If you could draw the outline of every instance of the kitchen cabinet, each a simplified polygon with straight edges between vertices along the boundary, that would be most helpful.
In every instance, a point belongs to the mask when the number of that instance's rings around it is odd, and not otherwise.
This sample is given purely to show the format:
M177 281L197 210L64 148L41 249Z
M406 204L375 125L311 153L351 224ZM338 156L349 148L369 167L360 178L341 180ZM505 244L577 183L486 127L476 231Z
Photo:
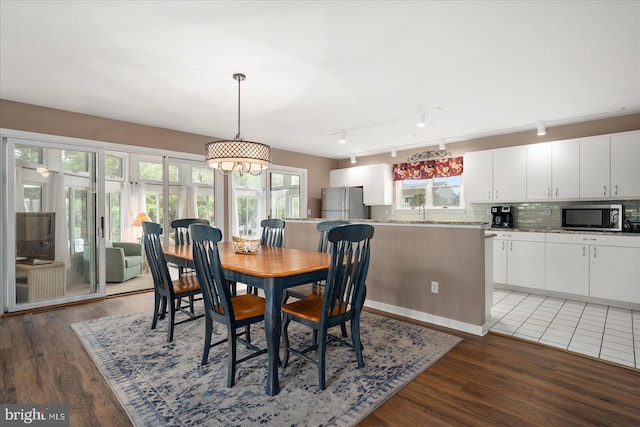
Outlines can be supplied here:
M580 166L579 162L580 156L580 141L577 139L573 140L555 141L551 142L552 178L552 184L551 199L566 199L577 198L580 196L579 192L580 176Z
M526 198L529 200L547 200L552 198L552 176L551 143L540 143L526 146Z
M625 303L640 303L640 239L634 236L617 236L594 234L577 234L547 233L546 242L546 290L624 302Z
M527 155L525 146L517 146L508 148L493 150L493 193L495 201L526 200L526 163Z
M464 171L463 176L465 201L474 202L487 202L493 200L493 155L491 150L481 151L469 152L464 155Z
M502 232L498 231L494 239L493 250L493 282L536 289L544 289L545 281L544 273L545 269L545 233L509 232Z
M640 197L640 169L638 165L640 162L640 131L621 134L611 136L610 142L611 160L611 197L618 198Z
M502 149L473 152L465 154L464 161L464 178L465 200L474 202L526 200L526 148L521 146Z
M334 170L330 172L330 187L357 186L363 186L363 203L368 206L377 205L391 205L393 202L393 187L392 166L389 164L374 164Z
M608 135L601 137L589 138L580 140L580 189L579 193L581 198L602 198L611 196L610 175L610 144Z

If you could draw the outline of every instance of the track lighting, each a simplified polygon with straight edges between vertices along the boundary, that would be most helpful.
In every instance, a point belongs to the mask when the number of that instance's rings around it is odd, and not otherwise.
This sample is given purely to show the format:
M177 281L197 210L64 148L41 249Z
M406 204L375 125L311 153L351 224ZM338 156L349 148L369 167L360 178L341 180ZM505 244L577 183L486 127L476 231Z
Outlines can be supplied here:
M444 140L441 140L439 144L439 150L442 151L446 150L446 144Z
M424 128L426 125L426 113L424 112L421 113L421 117L420 119L416 125L419 128Z
M546 134L546 128L544 122L539 122L537 126L537 134L538 136L542 136Z
M392 148L391 151L391 157L395 157L397 156L397 152L395 148Z
M351 164L355 164L356 162L356 154L352 153L350 159Z
M342 132L338 140L338 143L343 144L347 143L346 142L346 133L344 132Z

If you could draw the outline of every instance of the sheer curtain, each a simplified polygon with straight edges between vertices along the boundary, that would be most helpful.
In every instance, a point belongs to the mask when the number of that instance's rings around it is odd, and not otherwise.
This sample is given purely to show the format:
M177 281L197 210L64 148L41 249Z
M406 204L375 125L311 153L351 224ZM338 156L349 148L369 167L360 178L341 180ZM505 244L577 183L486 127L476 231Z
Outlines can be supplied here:
M146 201L145 197L144 184L140 183L132 183L126 182L123 187L122 197L126 204L127 208L123 217L123 237L124 241L135 242L140 238L142 234L141 227L132 225L133 222L137 215L142 212L146 212Z
M15 170L15 190L14 194L15 208L15 212L25 212L26 210L24 195L24 187L22 175L23 170L21 166L16 165Z
M50 189L47 193L45 200L44 212L55 212L55 260L64 262L67 268L70 268L69 232L68 227L66 202L65 179L64 173L54 172L51 176L49 185Z
M181 190L179 197L180 202L178 210L178 218L198 218L197 203L198 190L197 186L193 185L182 185Z

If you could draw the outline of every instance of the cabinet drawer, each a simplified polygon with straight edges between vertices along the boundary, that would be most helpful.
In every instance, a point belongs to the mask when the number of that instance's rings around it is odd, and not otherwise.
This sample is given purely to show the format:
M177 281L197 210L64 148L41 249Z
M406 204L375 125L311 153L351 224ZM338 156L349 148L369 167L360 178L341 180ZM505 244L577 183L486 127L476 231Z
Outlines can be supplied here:
M546 242L551 243L586 244L591 245L612 246L623 247L640 248L640 236L619 236L595 234L546 233Z
M539 232L527 232L511 231L513 232L505 231L491 231L496 234L495 239L500 240L520 241L541 242L545 242L545 233Z

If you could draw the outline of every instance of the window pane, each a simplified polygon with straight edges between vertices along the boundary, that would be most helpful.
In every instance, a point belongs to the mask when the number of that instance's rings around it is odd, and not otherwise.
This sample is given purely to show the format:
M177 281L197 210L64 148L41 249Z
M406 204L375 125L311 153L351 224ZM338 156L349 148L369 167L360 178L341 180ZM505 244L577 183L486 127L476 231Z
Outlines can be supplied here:
M24 187L25 210L28 212L40 212L42 203L42 187L38 185L29 185L25 184Z
M426 199L426 194L427 180L406 180L401 182L401 186L400 190L401 194L400 199L400 208L408 208L417 207L425 205Z
M124 178L123 167L123 158L107 154L105 158L105 178Z
M146 211L148 215L152 221L161 223L159 216L159 205L160 201L158 199L158 194L154 192L145 192Z
M179 165L175 164L169 164L169 181L173 183L177 183L180 181L179 178Z
M162 171L162 163L141 161L140 160L139 165L140 179L146 181L161 181L163 176Z
M178 219L178 210L179 196L176 194L170 194L169 197L169 221L174 221L172 220Z
M447 206L448 207L456 207L460 206L460 189L461 179L460 175L455 177L433 178L432 195L432 206L439 207Z
M197 184L206 184L213 185L214 181L214 169L209 167L192 167L192 183Z
M28 147L24 146L16 145L15 152L15 157L16 161L23 163L28 163L43 164L43 150L40 148Z
M299 175L272 172L270 175L271 188L270 189L270 215L274 218L297 218L301 217L300 206L300 190L299 185L300 179Z
M86 152L72 151L63 150L62 153L63 170L73 172L81 172L88 173L88 156Z

